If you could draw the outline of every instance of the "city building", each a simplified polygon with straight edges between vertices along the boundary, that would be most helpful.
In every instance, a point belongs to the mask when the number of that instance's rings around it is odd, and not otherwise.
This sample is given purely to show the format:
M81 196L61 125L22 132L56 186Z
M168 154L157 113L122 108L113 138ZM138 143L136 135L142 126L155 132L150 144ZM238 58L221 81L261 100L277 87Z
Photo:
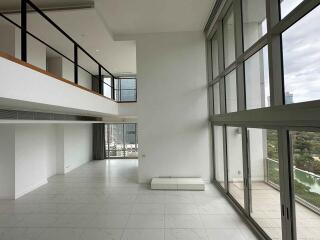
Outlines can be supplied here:
M112 240L223 240L227 239L248 240L254 239L311 240L320 239L320 66L320 24L320 0L45 0L1 0L0 6L0 240ZM195 178L204 185L205 191L190 191ZM156 179L163 182L162 190L152 190L151 180ZM181 181L186 188L178 188Z

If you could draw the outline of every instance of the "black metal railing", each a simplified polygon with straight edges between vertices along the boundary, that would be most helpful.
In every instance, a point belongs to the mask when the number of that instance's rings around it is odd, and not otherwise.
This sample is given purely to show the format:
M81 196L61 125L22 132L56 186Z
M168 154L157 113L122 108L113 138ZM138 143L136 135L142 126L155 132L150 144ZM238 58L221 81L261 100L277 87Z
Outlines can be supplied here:
M0 13L1 17L15 26L21 30L21 60L27 63L28 51L28 35L40 42L53 51L66 59L72 63L74 68L74 83L78 85L78 80L79 74L78 72L79 68L90 74L93 77L98 78L99 84L100 87L96 90L98 93L103 94L103 88L104 84L102 71L105 71L111 79L111 82L114 83L115 76L109 71L81 46L69 35L31 1L29 0L21 0L21 11L20 13L21 21L20 25L15 22L8 17L4 14ZM27 25L28 21L28 12L30 9L36 12L51 25L68 39L72 43L74 47L73 52L73 60L55 48L39 38L32 33L28 31ZM79 60L78 55L79 49L94 62L98 67L97 71L98 73L96 76L87 70L82 66L79 65ZM112 90L113 92L109 98L115 101L114 87Z

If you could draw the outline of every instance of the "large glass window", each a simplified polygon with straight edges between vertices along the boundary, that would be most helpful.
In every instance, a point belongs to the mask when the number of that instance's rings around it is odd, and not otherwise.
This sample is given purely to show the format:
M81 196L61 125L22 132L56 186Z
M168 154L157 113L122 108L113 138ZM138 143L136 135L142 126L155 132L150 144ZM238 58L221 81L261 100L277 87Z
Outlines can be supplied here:
M228 67L235 59L235 38L234 19L234 15L232 9L230 9L227 14L223 21L223 26L224 46L224 59L225 67Z
M269 78L268 55L268 49L269 48L265 47L251 57L245 62L245 78L246 100L246 109L254 109L259 108L266 107L270 106L270 93Z
M212 39L211 41L212 47L212 75L213 79L219 75L219 67L218 58L219 54L218 53L219 49L218 48L218 44L217 35L215 34Z
M267 30L266 9L266 0L244 0L242 1L243 19L243 30L244 46L244 50L246 50L251 46L265 34L266 34Z
M302 2L305 0L282 0L281 1L281 18L283 18L288 14ZM307 1L309 0L306 0Z
M214 103L214 114L220 114L220 86L219 82L213 85Z
M227 127L227 142L228 176L228 184L229 192L242 207L244 207L244 194L243 173L243 167L242 144L242 135L241 128L237 127Z
M251 202L250 215L263 229L272 239L282 239L281 220L281 208L279 186L279 181L278 146L278 135L276 130L270 130L254 128L248 128L248 135L249 143L248 147L250 166L250 189Z
M134 78L120 78L115 80L115 93L116 101L121 102L135 102L137 99L136 92L137 94L137 86L136 79Z
M137 153L138 146L137 142L136 129L136 124L132 123L134 124L124 124L124 132L125 154L126 157L138 157L138 151Z
M320 100L320 64L319 66L320 58L320 24L318 24L320 17L320 7L318 7L311 12L287 30L282 34L283 46L283 60L284 74L285 96L285 103L288 104L316 100Z
M214 147L215 167L215 180L224 188L225 188L224 177L224 162L223 143L223 127L221 126L214 126L214 143L215 143Z
M124 123L126 124L118 123L112 124L106 124L106 156L109 158L121 158L126 157L133 158L137 157L138 152L137 131L137 125L134 123Z
M291 152L293 163L294 182L295 200L297 239L319 239L320 213L320 132L296 131L290 131Z
M237 110L237 87L236 74L236 70L233 71L225 77L226 95L226 109L228 113L231 112L236 112Z
M123 129L123 124L110 124L108 134L109 132L108 139L108 146L109 152L108 156L111 157L122 157L124 156L124 152Z

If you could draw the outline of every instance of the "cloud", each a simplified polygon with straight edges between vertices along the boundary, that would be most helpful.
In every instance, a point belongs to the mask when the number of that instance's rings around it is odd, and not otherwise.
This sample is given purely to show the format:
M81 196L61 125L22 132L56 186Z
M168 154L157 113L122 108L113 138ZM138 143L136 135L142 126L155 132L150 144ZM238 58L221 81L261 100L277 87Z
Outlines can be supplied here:
M320 24L318 24L320 13L320 7L319 6L283 33L283 50L284 72L285 91L292 93L294 102L300 102L320 99L320 69L319 65L320 59Z

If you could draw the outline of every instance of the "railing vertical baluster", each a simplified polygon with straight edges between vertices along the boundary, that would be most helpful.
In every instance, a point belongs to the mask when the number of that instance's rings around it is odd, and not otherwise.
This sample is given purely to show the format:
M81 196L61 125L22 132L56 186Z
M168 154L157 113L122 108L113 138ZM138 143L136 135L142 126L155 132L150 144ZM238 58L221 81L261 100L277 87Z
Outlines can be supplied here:
M99 93L102 94L103 94L103 85L102 72L102 68L100 64L99 67L99 77L98 75L99 79Z
M115 99L115 86L114 82L114 80L115 82L114 77L111 76L111 97L114 101Z
M27 0L21 0L21 60L27 62Z
M78 84L78 46L75 42L74 44L74 83L77 84Z

